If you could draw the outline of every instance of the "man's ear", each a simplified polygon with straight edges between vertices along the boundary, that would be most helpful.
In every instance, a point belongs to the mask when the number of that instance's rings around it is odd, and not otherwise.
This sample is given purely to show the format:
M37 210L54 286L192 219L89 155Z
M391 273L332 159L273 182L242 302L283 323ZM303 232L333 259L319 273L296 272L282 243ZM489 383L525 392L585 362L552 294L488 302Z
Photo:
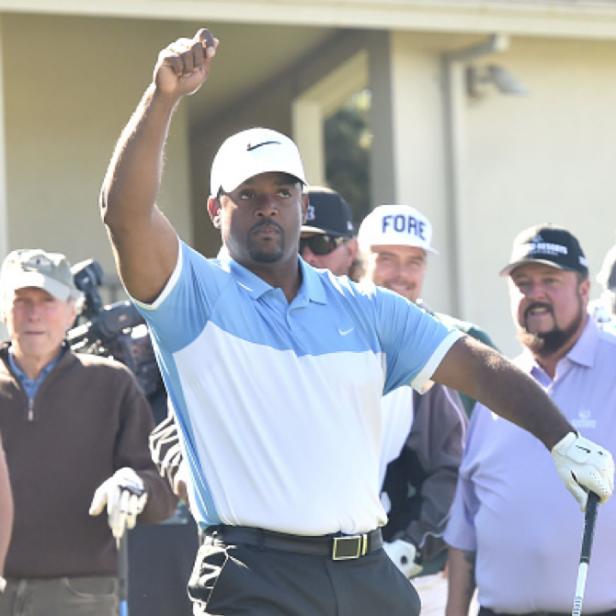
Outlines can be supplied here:
M302 201L301 206L302 212L301 221L302 225L305 224L307 216L309 204L309 198L307 194L303 193L302 196Z
M221 206L220 201L218 197L210 197L207 204L208 212L215 228L220 229L221 224L220 219L220 214Z
M589 278L585 278L579 285L579 292L581 296L583 301L587 304L590 298L591 282Z
M357 238L350 238L345 244L347 247L350 259L350 263L353 263L357 256L358 252L358 245Z

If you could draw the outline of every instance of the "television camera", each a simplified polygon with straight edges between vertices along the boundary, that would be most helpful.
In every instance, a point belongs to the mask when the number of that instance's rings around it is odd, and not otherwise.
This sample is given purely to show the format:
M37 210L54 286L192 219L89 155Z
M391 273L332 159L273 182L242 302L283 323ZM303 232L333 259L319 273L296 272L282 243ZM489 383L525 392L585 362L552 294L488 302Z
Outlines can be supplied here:
M149 398L163 391L163 385L156 361L145 321L130 301L121 301L104 306L98 287L103 283L104 273L102 267L96 260L90 259L75 264L71 269L75 285L84 295L84 302L73 326L67 333L67 339L72 351L113 358L125 364L134 374L145 395Z

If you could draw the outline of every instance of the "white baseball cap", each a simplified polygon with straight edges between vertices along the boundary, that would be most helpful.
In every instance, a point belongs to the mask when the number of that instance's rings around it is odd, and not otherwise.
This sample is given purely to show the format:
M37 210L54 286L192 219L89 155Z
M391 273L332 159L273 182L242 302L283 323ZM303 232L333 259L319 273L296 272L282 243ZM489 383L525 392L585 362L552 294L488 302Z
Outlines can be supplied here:
M369 249L374 246L386 245L397 246L408 246L417 247L434 254L440 254L431 245L433 230L431 223L427 217L413 207L406 205L382 205L375 208L361 223L358 233L358 243L362 249Z
M232 191L249 178L265 172L280 172L289 174L299 179L303 184L307 184L300 154L296 144L288 137L274 130L263 128L252 128L238 133L226 139L219 149L213 161L211 170L210 193L212 197L216 197L221 189L226 192Z

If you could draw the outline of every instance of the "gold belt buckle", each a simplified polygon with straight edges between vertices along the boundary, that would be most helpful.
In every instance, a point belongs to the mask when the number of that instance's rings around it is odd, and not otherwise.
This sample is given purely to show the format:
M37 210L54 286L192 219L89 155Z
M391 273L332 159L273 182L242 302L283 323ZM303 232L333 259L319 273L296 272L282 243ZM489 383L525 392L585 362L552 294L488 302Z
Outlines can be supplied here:
M368 550L368 533L363 533L365 534L350 536L334 537L332 549L332 560L338 561L343 560L356 559L366 554Z

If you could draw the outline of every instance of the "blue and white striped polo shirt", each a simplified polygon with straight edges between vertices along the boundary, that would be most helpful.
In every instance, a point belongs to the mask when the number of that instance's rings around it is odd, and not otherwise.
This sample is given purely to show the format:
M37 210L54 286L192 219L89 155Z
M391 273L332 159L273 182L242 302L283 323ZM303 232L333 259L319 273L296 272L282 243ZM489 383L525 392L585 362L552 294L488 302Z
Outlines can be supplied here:
M381 438L381 395L405 383L421 389L459 335L394 293L371 286L363 286L310 267L300 259L303 282L295 299L289 304L281 290L273 287L235 262L208 260L181 242L177 267L159 298L150 306L135 302L149 324L158 361L179 423L192 480L191 495L193 512L200 525L224 524L257 527L300 535L365 532L385 523L386 517L379 500L378 476Z

